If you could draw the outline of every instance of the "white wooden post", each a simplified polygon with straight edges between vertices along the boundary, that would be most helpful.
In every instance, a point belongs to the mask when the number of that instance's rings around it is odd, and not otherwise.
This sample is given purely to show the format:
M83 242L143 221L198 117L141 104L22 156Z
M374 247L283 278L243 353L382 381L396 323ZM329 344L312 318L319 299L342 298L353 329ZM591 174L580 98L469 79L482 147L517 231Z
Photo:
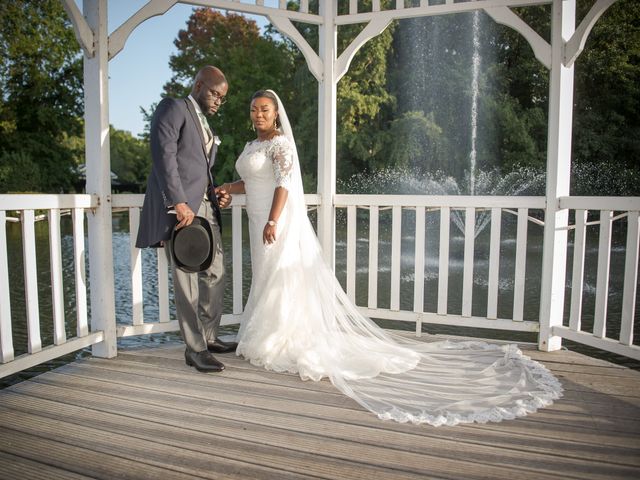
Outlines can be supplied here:
M336 12L336 0L327 0L320 3L320 14L324 19L324 23L319 28L319 54L323 64L323 75L319 83L318 109L319 113L318 128L318 192L321 196L321 203L318 209L318 236L323 249L323 256L328 263L333 269L335 258L335 216L333 202L335 193L336 173L336 111L337 83L334 75L336 62L337 28L334 19Z
M98 205L88 216L91 323L91 331L104 331L104 341L91 347L95 356L111 358L117 354L114 296L114 282L112 244L112 228L108 101L108 59L107 0L83 0L83 11L89 26L94 34L94 55L89 57L85 54L84 63L85 113L86 173L86 193L98 196Z
M552 5L551 62L549 101L547 174L546 197L541 296L539 348L544 351L558 350L561 346L561 337L553 335L552 330L554 326L562 325L566 274L566 266L568 209L560 209L559 198L569 195L570 165L572 128L573 81L574 77L573 66L567 67L563 66L564 42L570 38L575 30L575 0L554 0Z

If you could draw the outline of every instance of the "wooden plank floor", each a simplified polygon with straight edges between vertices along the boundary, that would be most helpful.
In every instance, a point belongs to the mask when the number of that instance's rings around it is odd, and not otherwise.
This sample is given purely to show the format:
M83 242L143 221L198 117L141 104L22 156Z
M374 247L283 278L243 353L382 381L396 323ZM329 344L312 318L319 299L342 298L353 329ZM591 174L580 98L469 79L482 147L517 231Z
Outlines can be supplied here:
M79 479L83 478L190 479L430 479L607 479L640 478L640 372L567 351L544 353L521 346L532 357L543 362L562 380L566 396L549 408L520 419L498 423L435 428L379 420L325 382L302 382L297 376L266 372L230 354L218 356L228 365L222 374L202 374L184 365L182 344L172 344L151 348L123 351L114 359L85 358L0 391L0 479Z

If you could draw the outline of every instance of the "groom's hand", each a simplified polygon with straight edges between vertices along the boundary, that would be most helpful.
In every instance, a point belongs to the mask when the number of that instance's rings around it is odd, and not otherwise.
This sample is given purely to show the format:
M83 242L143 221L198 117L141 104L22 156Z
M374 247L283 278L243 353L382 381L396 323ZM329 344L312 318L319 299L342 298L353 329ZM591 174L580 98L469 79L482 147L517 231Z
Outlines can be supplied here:
M177 230L186 226L190 225L193 221L195 215L191 208L185 203L177 203L174 208L175 209L178 222L175 228Z

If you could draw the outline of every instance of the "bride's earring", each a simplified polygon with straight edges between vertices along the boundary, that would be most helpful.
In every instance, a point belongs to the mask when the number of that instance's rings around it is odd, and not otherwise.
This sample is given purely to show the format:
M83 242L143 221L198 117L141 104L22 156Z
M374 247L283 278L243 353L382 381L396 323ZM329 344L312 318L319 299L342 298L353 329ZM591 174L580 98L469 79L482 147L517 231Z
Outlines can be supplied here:
M255 124L252 123L252 127L251 127L254 132L256 131Z

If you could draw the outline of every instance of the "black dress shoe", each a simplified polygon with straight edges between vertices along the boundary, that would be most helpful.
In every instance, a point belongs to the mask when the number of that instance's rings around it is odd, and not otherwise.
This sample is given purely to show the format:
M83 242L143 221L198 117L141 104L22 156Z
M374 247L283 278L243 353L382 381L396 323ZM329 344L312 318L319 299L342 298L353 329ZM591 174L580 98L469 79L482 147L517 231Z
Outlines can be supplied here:
M207 342L207 348L209 352L218 353L223 353L234 352L237 347L237 342L224 342L219 339L214 340L216 341L211 341Z
M208 350L206 350L199 352L194 352L187 348L185 351L185 360L187 365L195 367L198 371L205 372L219 372L225 369L225 366L211 355Z

